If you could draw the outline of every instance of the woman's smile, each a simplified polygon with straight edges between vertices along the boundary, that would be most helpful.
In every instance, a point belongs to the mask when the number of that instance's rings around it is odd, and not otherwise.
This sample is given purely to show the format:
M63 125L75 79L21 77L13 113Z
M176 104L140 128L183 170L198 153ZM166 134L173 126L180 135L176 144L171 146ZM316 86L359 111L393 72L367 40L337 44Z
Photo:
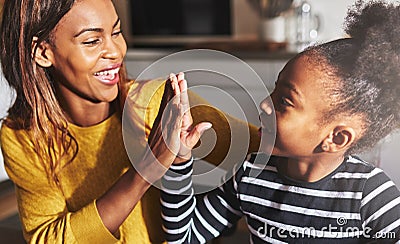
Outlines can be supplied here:
M118 73L120 69L121 65L122 64L117 64L119 65L113 65L115 66L110 69L105 69L101 71L97 72L94 73L95 78L101 82L102 83L108 85L114 85L118 83L119 79L119 75Z

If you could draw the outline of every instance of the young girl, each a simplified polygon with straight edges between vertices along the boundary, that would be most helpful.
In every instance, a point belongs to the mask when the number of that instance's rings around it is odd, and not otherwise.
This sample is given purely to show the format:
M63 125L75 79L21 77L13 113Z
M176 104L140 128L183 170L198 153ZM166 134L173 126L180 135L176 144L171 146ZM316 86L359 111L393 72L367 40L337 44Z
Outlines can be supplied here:
M139 106L131 111L133 116L140 117L142 123L135 124L145 136L129 138L127 145L136 160L148 168L141 174L151 175L155 181L165 172L158 172L151 165L160 163L167 168L175 160L174 145L165 143L176 137L179 143L180 120L171 116L166 127L167 140L150 140L152 152L145 155L148 136L158 112L163 91L163 82L131 82L125 78L123 62L127 47L121 32L121 23L111 0L5 0L0 43L2 68L7 82L16 92L17 97L1 128L1 143L6 170L10 179L15 183L20 218L25 239L30 243L160 243L164 241L159 208L159 192L153 187L149 192L150 184L132 166L126 151L122 134L122 107L129 87L132 91L129 98ZM230 133L228 124L221 119L222 113L204 106L196 112L208 121L213 117L220 133ZM228 149L216 146L208 159L216 164L215 155L224 156ZM248 129L247 124L237 122L238 127ZM193 132L201 132L204 128L197 127ZM253 140L256 148L258 140Z
M400 34L400 8L383 2L372 2L366 5L359 1L347 17L347 32L350 37L311 47L291 59L279 74L275 89L271 95L272 105L268 97L260 105L262 112L260 116L262 141L259 153L250 155L246 161L234 169L234 175L219 188L201 196L194 197L191 178L192 160L177 160L163 178L162 209L167 240L172 243L203 243L217 236L244 215L253 243L269 242L274 243L336 243L395 242L400 240L400 193L393 182L380 170L353 155L372 146L378 141L400 126L400 100L398 96L400 89L400 45L398 41ZM276 139L272 146L272 157L267 156L271 146L271 138L276 135ZM276 117L276 129L272 126Z

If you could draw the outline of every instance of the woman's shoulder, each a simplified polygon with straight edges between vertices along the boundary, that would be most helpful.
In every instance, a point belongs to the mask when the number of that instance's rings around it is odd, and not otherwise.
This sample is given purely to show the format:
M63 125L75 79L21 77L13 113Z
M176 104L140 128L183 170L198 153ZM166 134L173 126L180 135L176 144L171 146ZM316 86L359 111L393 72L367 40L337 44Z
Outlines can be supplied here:
M164 78L154 78L156 79L140 80L132 80L128 82L128 88L129 92L128 96L131 95L135 95L140 94L144 96L150 96L161 89L162 93L164 88L164 86L166 79Z
M33 146L33 145L31 141L31 134L29 130L27 129L17 129L7 125L7 123L2 123L0 131L0 139L2 147L5 148L11 144L19 143L20 144L27 144L27 143Z
M151 108L153 105L158 108L163 95L165 82L167 80L163 78L156 78L158 79L144 80L136 80L129 83L128 91L126 100L129 104L134 106L138 106L142 108Z
M20 182L26 180L26 178L31 178L34 176L32 175L39 176L37 175L44 176L45 172L38 156L34 148L33 141L33 137L30 131L26 129L15 129L10 127L5 124L2 124L0 135L0 144L1 144L5 167L10 179L19 184L23 184Z

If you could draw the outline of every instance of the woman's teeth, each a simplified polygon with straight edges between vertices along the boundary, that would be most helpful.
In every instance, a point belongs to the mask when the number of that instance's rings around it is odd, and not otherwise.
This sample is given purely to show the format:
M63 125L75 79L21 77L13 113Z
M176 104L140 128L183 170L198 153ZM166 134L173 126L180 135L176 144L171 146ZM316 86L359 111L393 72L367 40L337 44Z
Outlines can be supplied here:
M95 76L99 76L103 78L101 79L107 79L111 80L115 78L115 75L119 72L119 68L110 70L104 71L102 71L94 73Z

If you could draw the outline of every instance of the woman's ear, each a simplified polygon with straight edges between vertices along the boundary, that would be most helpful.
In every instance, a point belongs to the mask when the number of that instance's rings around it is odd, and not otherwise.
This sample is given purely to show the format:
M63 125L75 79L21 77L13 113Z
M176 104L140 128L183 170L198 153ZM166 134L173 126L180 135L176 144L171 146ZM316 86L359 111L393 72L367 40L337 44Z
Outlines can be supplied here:
M327 152L332 152L345 151L352 145L355 140L356 136L356 132L352 127L346 126L336 126L333 131L322 141L321 146L322 151Z
M53 53L49 43L45 42L44 41L39 43L37 42L38 38L34 37L32 40L32 57L39 66L47 68L52 66L53 62Z

